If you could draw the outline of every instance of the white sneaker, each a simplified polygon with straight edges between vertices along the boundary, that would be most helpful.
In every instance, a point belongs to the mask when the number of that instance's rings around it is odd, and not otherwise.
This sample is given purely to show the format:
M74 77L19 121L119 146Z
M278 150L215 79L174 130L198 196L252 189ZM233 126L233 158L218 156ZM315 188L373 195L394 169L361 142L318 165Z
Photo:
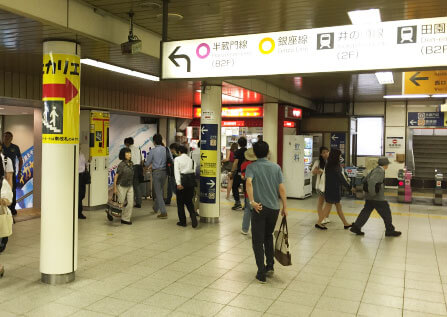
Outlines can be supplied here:
M241 233L244 235L248 235L248 232L246 232L243 230L241 230Z
M323 226L325 224L327 224L331 222L329 218L325 218L322 222Z

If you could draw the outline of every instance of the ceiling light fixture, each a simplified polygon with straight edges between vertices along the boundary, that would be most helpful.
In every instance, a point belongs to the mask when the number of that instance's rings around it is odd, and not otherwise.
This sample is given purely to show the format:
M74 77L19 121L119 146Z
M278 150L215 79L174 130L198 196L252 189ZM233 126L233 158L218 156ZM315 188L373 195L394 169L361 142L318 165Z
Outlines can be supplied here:
M375 74L377 79L379 83L383 85L390 84L394 84L393 72L376 72Z
M419 99L430 98L430 95L426 94L409 94L405 95L386 95L382 98L389 99Z
M99 68L105 69L110 71L119 73L148 80L155 81L160 81L159 77L139 72L131 70L117 66L102 62L86 58L87 59L81 59L81 64L83 64Z
M367 10L360 10L350 11L349 10L348 15L353 25L354 24L369 24L382 22L381 21L380 9L369 9Z

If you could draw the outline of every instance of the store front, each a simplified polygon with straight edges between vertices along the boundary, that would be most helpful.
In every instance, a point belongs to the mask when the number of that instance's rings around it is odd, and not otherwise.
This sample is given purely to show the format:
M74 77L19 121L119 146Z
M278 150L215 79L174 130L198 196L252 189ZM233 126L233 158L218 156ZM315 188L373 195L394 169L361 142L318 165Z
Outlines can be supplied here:
M246 137L248 142L248 149L253 145L263 133L263 107L258 105L251 105L249 106L222 107L221 140L221 150L225 159L226 151L230 148L232 143L237 142L238 138L242 136ZM192 121L187 129L187 134L188 142L194 147L196 147L200 134L200 129L201 107L193 107L193 119Z

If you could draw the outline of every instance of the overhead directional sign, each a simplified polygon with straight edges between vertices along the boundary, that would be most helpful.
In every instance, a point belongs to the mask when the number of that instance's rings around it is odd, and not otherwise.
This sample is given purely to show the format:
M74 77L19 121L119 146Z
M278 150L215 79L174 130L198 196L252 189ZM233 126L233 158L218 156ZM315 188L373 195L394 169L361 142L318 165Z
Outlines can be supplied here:
M447 93L447 70L441 70L437 71L428 71L406 72L403 75L403 94L443 94Z
M200 202L205 203L210 203L212 204L216 202L216 185L218 173L218 168L217 164L218 160L218 149L217 145L218 129L219 128L218 124L201 124L201 135L200 166Z
M447 122L445 124L444 119L444 113L442 112L409 112L408 115L408 126L411 127L423 127L427 126L436 127L444 126Z
M438 18L395 21L370 24L351 25L313 29L203 39L167 42L162 43L162 79L177 79L287 74L321 73L343 71L379 70L447 66L447 16Z

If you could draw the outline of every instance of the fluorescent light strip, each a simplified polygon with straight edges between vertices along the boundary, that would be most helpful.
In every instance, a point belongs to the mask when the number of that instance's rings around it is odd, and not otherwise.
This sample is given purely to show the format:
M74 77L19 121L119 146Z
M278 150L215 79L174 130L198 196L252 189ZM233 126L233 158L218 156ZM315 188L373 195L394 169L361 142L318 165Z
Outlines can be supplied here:
M430 96L433 98L447 98L447 94L435 94Z
M81 59L81 63L87 65L95 67L100 68L119 73L148 80L155 81L160 81L159 77L139 72L120 67L90 59Z
M348 15L351 20L352 24L369 24L382 22L381 21L380 9L370 9L368 10L360 10L350 11L349 10Z
M405 95L386 95L382 98L389 99L417 99L430 98L430 95L424 94L409 94Z
M388 84L394 84L393 72L376 72L375 74L377 79L379 83L383 85Z

